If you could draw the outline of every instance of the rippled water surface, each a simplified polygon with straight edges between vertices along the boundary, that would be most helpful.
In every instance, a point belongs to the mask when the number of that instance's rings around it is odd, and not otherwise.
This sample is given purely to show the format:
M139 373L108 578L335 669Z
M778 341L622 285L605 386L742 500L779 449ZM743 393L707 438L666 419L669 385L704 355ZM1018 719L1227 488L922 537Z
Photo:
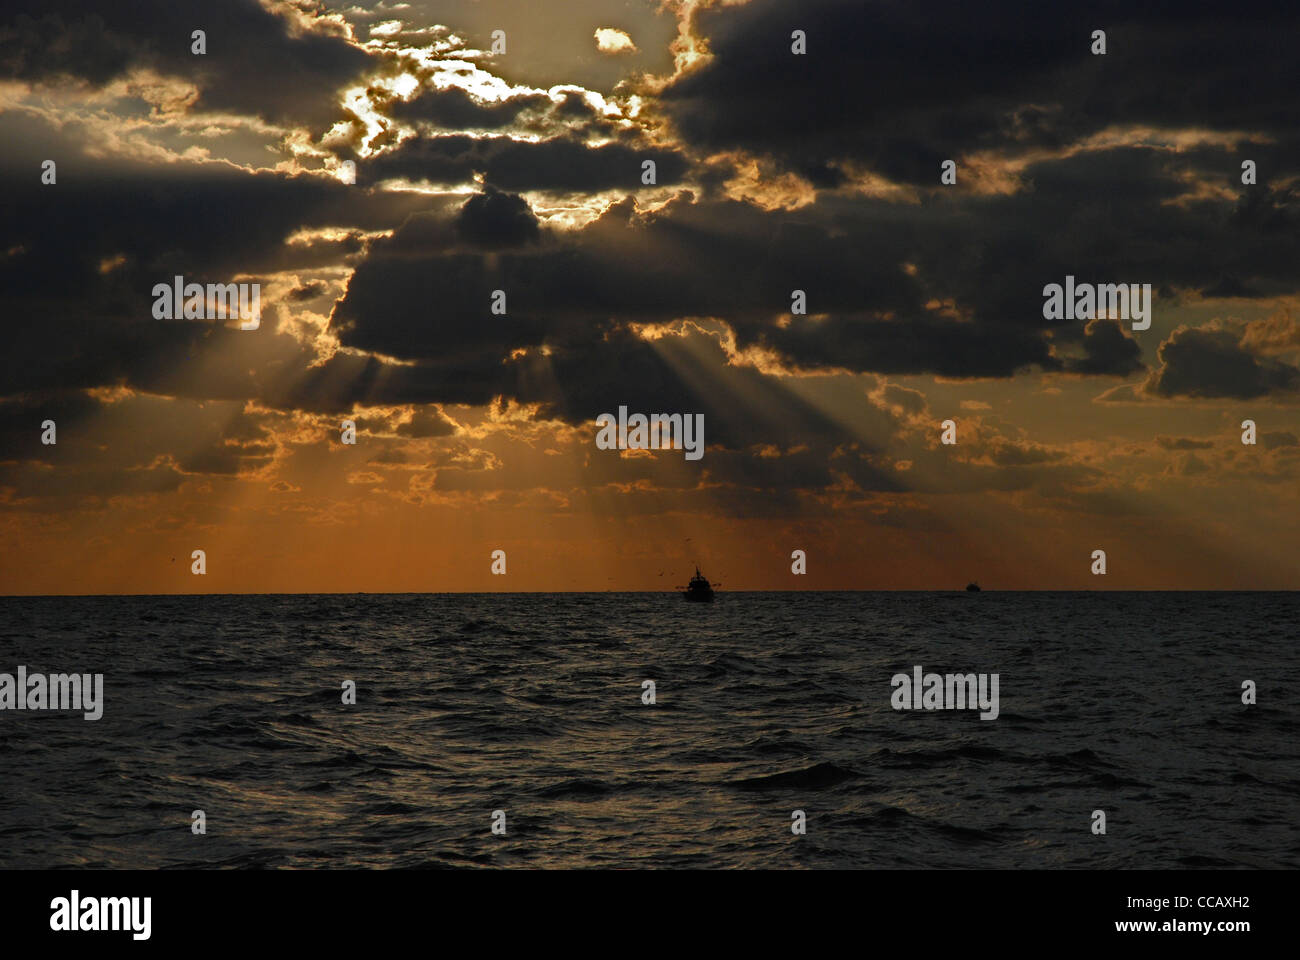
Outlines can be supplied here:
M91 723L72 713L0 711L0 867L414 867L418 866L625 867L1300 867L1300 708L1296 594L985 593L721 594L713 605L686 604L672 594L393 595L0 599L0 672L103 672L105 716ZM1000 716L991 722L965 711L894 711L889 678L919 664L928 671L1000 674ZM791 835L791 812L806 811L807 836ZM208 835L192 835L189 815L206 811ZM1258 684L1258 705L1241 704L1241 682ZM490 834L492 811L506 811L507 835ZM1108 834L1090 833L1094 809L1106 811ZM343 680L357 682L357 705L341 703ZM646 678L657 684L657 705L641 704Z

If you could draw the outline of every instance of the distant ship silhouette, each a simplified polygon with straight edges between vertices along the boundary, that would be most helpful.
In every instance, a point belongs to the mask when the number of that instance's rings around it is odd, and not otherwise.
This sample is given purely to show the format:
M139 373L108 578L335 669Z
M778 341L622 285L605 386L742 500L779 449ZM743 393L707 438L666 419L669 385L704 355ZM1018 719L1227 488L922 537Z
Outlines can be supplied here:
M713 586L700 572L696 565L695 574L689 582L682 595L687 601L702 602L712 602L715 596Z
M975 582L971 582L967 584L965 590L968 592L980 592L981 590L980 586Z

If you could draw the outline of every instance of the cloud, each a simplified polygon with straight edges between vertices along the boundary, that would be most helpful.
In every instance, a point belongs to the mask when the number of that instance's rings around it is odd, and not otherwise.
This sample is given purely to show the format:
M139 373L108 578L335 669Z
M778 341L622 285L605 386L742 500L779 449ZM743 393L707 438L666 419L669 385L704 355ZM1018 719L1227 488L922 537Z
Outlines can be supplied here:
M1092 375L1126 376L1144 369L1145 365L1141 360L1141 348L1134 338L1124 330L1118 321L1106 319L1094 319L1087 324L1082 344L1085 354L1083 358L1067 363L1066 368L1073 373Z
M399 436L424 439L449 436L455 433L456 424L435 408L426 407L413 411L411 418L398 425L395 431Z
M196 86L200 95L190 109L205 112L237 112L279 122L325 124L337 115L336 92L376 65L372 55L349 42L339 20L320 16L301 6L263 4L253 0L229 0L215 17L211 6L198 0L143 0L127 5L106 5L89 0L48 0L37 17L19 14L0 20L0 75L30 82L81 80L98 87L144 68L163 76L185 79ZM207 54L191 53L191 33L198 28L206 32Z
M927 398L922 392L894 384L886 384L879 392L879 399L887 406L893 406L908 414L916 414L924 412L928 406Z
M1267 448L1283 448L1300 446L1300 440L1295 433L1288 431L1263 432L1259 438L1260 444Z
M1213 440L1200 440L1192 438L1178 438L1160 435L1156 437L1156 442L1162 449L1174 451L1208 449L1214 446Z
M315 5L234 3L232 26L210 22L207 58L188 53L188 31L205 20L192 4L168 5L155 24L56 0L42 17L0 19L0 72L64 95L77 82L101 92L70 119L42 89L2 117L9 146L0 161L0 277L11 334L0 362L0 484L35 497L49 466L75 456L86 430L169 418L189 433L138 446L123 435L113 459L65 489L171 490L196 478L263 478L286 442L265 423L281 416L315 437L321 420L352 411L375 446L356 477L375 484L424 465L428 490L542 489L543 481L525 466L533 444L572 458L566 483L614 486L646 510L673 510L683 490L702 501L725 489L732 516L793 515L905 492L1055 492L1095 483L1101 469L1010 425L1052 388L1085 396L1074 377L1130 377L1160 362L1145 384L1124 384L1104 396L1174 410L1183 398L1290 399L1300 383L1297 327L1280 307L1297 288L1300 224L1295 135L1285 94L1295 59L1260 36L1288 37L1294 14L1268 11L1249 29L1226 17L1102 5L1112 54L1087 54L1093 18L994 3L991 15L949 3L923 18L901 6L811 0L797 12L810 54L789 54L790 7L765 0L688 5L702 57L655 93L644 77L598 94L560 69L539 88L522 84L511 57L482 58L446 28L420 27L415 10L364 50ZM700 472L683 472L680 456L595 457L586 432L595 416L619 408L705 413L709 453ZM214 323L152 320L148 291L177 272L200 280L259 279L268 291L263 329L252 335ZM1157 324L1144 336L1113 320L1045 321L1040 290L1068 273L1088 280L1153 283ZM991 409L952 383L901 387L884 377L1013 378L1029 370L1054 386L989 386L997 410L959 450L936 450L926 409ZM184 153L188 140L222 143L233 127L181 134L171 125L224 112L255 145L243 167ZM625 32L601 28L596 56L584 30L569 40L611 77L647 65ZM286 156L285 128L292 125L304 163L355 158L358 183L253 168ZM1266 321L1176 327L1208 297L1233 297L1233 309L1279 312ZM1161 436L1141 449L1195 476L1211 442ZM158 113L139 93L102 93L149 74L196 96ZM59 157L59 185L36 190L33 173L44 157ZM41 448L38 424L55 417L68 447ZM1237 183L1238 153L1260 160L1261 184ZM956 188L937 185L939 159L961 160ZM659 166L653 190L639 183L644 159ZM1225 64L1217 82L1204 67L1212 46ZM495 289L507 292L507 315L488 312ZM360 100L339 104L341 86L365 87ZM792 291L805 292L809 312L792 315ZM166 398L168 409L135 404L140 394ZM217 407L231 423L205 419L198 405ZM649 54L653 35L628 20ZM511 29L512 57L528 34ZM1295 435L1274 423L1275 446ZM1206 433L1203 423L1164 429Z
M621 30L613 28L602 27L596 30L594 36L598 50L602 53L613 54L637 52L637 47L628 34Z
M1213 327L1179 327L1159 348L1158 354L1163 366L1153 373L1145 387L1146 392L1163 397L1251 399L1276 394L1290 394L1300 388L1300 368L1274 358L1255 355L1242 346L1241 332Z
M1183 477L1193 477L1202 475L1210 472L1212 467L1194 453L1189 453L1181 455L1171 467L1170 472Z
M1259 291L1249 287L1236 277L1224 276L1216 283L1203 289L1200 294L1207 299L1232 298L1256 298L1262 295Z
M443 88L426 89L410 100L397 100L386 107L389 116L409 123L424 122L446 130L495 130L519 123L529 114L545 114L555 109L556 103L546 94L529 92L506 96L498 100L486 100L476 97L461 87L452 85Z
M880 237L879 252L846 243L829 224L782 221L741 202L697 203L686 195L656 211L640 211L632 197L609 207L602 216L578 231L545 231L526 249L504 250L489 262L481 255L454 248L428 249L412 218L389 240L376 241L335 309L330 327L346 345L384 355L456 366L500 390L503 356L517 349L545 344L560 349L570 340L591 338L593 328L683 316L722 318L735 333L738 347L766 349L792 368L894 373L935 373L953 377L1008 376L1027 366L1061 369L1037 325L993 319L986 323L969 323L928 310L929 292L897 266L910 236ZM480 319L494 288L508 292L510 323L485 324ZM809 316L788 317L792 287L797 283L810 294ZM435 328L423 319L434 303L441 321Z
M904 5L807 0L794 15L782 0L754 0L740 5L698 3L689 7L688 33L706 54L663 87L661 107L686 140L709 150L739 149L770 156L828 187L842 182L857 165L898 183L935 185L940 162L978 151L1056 150L1117 124L1261 131L1295 145L1287 91L1300 87L1300 68L1271 37L1293 35L1300 24L1300 11L1258 0L1186 11L1168 3L1138 7L1118 2L1094 3L1079 9L996 0L977 9L956 0L929 5L923 18ZM1109 48L1105 57L1090 54L1091 32L1104 23ZM807 34L807 55L792 54L790 35L794 26ZM1285 167L1291 150L1267 151ZM944 71L930 69L936 57L945 63ZM1215 70L1203 67L1212 56Z
M537 240L540 235L538 220L525 200L517 195L501 192L489 187L486 192L469 198L461 208L456 223L457 230L462 239L489 248L500 248L518 246Z
M632 190L640 188L642 165L646 160L654 160L658 185L681 183L690 165L687 157L675 149L653 146L633 134L624 141L613 141L593 147L568 133L533 142L505 136L473 136L458 134L414 136L397 147L359 164L358 181L362 180L363 170L368 182L394 178L437 184L469 184L480 173L489 184L507 191L546 190L588 193L614 189Z

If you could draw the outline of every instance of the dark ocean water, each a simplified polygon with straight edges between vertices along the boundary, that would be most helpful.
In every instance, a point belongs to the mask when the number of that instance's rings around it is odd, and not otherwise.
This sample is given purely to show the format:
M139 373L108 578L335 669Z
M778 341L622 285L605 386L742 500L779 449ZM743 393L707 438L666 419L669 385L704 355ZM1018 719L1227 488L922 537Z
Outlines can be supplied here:
M0 598L0 672L103 672L104 718L88 723L77 713L0 711L0 867L763 867L1119 868L1300 866L1300 717L1297 594L982 593L722 594L714 605L686 604L672 594L444 595L73 598ZM918 664L936 672L999 673L1000 717L982 722L975 711L893 711L889 678ZM1240 703L1245 678L1258 684L1258 705ZM794 809L807 812L807 836L790 833ZM207 836L190 833L194 809L207 813ZM341 704L342 681L356 681L358 704ZM640 703L645 678L657 682L657 705ZM1106 811L1107 835L1091 834L1091 813ZM505 810L507 835L491 835L491 815Z

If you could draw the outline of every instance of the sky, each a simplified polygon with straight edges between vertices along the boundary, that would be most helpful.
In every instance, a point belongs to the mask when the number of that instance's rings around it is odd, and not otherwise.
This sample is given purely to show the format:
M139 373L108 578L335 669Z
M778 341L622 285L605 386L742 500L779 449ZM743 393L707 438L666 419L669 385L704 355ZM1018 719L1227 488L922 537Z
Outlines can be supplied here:
M1300 586L1300 129L1296 124L1298 7L1274 4L865 2L861 0L614 0L327 3L49 0L0 13L0 594L660 590L684 584L696 563L724 589L1017 589L1295 589ZM704 416L705 452L600 448L596 418L619 410ZM258 284L261 312L256 330L231 317L159 316L154 287L184 282ZM1080 319L1046 316L1044 288L1076 281L1151 285L1150 328L1108 310Z

